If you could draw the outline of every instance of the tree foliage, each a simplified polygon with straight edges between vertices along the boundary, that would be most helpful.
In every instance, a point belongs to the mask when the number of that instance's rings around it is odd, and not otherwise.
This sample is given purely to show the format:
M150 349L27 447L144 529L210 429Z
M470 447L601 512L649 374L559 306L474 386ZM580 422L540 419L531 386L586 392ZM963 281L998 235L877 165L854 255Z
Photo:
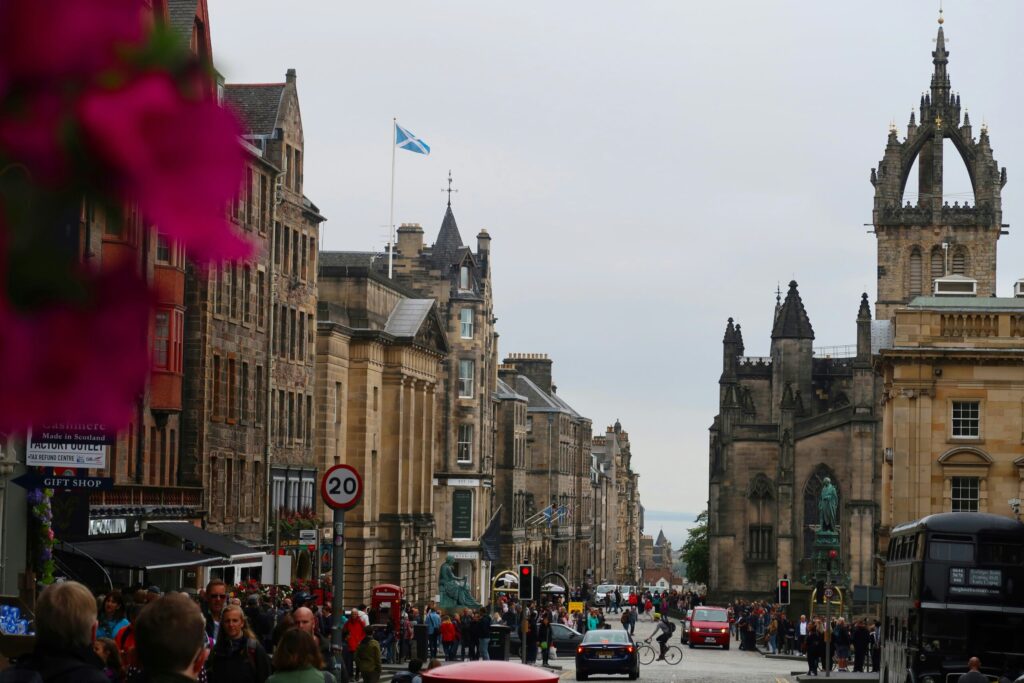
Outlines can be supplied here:
M709 577L708 513L706 509L696 517L695 526L689 530L687 539L679 553L681 559L685 562L687 570L686 577L690 583L707 584Z

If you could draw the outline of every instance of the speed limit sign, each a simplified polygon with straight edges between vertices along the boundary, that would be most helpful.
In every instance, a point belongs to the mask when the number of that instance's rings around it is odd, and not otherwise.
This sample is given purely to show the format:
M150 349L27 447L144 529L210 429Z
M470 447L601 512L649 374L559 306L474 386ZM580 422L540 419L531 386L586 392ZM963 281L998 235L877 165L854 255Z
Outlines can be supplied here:
M336 510L348 510L357 505L362 495L362 480L357 470L350 465L334 465L324 474L321 484L321 493L326 506Z

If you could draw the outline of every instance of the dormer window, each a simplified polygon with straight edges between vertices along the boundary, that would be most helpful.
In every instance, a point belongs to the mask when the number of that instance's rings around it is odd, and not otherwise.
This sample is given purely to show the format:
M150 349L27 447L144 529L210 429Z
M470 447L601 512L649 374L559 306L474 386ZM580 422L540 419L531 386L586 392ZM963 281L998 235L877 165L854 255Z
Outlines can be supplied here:
M469 267L465 265L460 267L459 282L459 290L471 290L470 281L470 274Z

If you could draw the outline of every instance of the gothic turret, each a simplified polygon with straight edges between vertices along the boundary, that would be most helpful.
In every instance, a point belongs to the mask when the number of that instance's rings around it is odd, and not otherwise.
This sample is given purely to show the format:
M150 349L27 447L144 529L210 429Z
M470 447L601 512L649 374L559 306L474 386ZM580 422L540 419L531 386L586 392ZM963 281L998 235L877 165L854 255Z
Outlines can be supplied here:
M933 292L934 278L949 274L966 275L978 281L978 296L992 296L996 283L996 244L1002 229L1001 190L1005 182L1005 171L995 162L986 129L975 139L968 115L961 120L961 96L952 92L948 66L950 53L940 24L932 53L933 69L929 91L920 98L918 122L912 112L905 139L900 140L895 126L891 126L882 160L870 176L875 189L873 219L878 249L878 298L876 302L876 319L889 319L894 308L904 305L916 296ZM965 164L971 187L943 187L945 163ZM918 165L916 201L904 203L904 195L915 161ZM972 191L974 200L950 206L946 196ZM948 274L945 269L947 252L953 271Z
M799 294L797 282L791 280L784 303L776 316L772 334L771 352L772 366L772 405L773 415L778 416L783 399L784 387L803 396L813 396L812 383L812 369L814 332Z

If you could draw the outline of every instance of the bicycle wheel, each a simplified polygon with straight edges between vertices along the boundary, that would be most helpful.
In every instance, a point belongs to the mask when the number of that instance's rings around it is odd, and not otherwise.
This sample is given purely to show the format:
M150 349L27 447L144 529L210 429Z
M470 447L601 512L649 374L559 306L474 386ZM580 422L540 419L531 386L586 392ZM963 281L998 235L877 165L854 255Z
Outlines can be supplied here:
M656 657L656 653L653 647L648 644L643 644L638 646L637 653L638 659L641 664L648 665L652 663Z
M681 648L673 645L668 648L665 655L665 660L671 665L676 665L682 660L683 656Z

